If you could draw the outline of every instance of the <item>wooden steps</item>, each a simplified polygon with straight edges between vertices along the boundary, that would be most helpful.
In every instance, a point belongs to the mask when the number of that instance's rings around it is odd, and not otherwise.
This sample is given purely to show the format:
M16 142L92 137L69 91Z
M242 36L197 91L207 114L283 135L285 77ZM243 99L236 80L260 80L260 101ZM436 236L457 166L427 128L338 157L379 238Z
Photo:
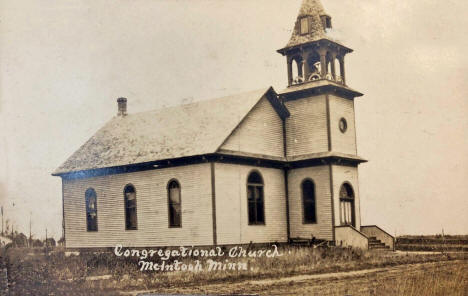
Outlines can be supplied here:
M374 237L369 237L368 242L369 245L369 249L374 250L390 250L390 247L385 245L384 243Z

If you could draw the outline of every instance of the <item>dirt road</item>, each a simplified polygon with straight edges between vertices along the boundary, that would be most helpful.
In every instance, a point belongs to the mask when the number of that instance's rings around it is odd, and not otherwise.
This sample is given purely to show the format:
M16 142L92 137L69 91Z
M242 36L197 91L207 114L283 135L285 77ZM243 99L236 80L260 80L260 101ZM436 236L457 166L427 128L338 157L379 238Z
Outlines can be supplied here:
M458 260L456 261L403 265L394 267L315 275L303 275L271 280L258 280L227 284L218 284L166 289L155 291L139 291L121 294L125 295L153 295L157 293L178 294L209 294L213 295L228 294L273 295L429 295L453 295L468 296L468 260Z

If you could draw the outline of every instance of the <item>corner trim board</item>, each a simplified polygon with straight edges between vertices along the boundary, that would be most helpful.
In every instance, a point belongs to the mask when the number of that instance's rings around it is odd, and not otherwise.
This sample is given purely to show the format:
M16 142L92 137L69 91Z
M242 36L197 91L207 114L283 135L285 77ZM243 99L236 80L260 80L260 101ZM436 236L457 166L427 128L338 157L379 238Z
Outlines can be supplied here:
M335 217L334 198L334 192L333 173L333 169L331 164L329 165L330 183L331 202L332 229L332 240L335 241L336 241L335 236Z
M289 197L289 193L288 174L288 170L286 167L284 170L285 194L286 206L286 217L287 235L287 239L289 243L290 241L291 236L290 231L290 220Z
M217 232L216 213L216 205L215 176L215 163L211 161L210 165L211 171L211 183L212 211L212 217L213 237L213 245L217 245Z
M290 219L289 198L289 180L288 175L289 171L288 167L284 167L283 169L284 177L285 194L286 206L286 218L287 234L287 238L289 244L291 236L290 231ZM283 144L284 156L287 157L287 142L286 123L286 119L282 119L283 137Z
M330 152L332 151L331 132L331 125L330 106L330 101L328 93L326 96L326 109L327 123L327 127L328 145L328 151Z
M65 223L65 213L64 196L64 191L65 193L64 186L64 180L65 179L61 178L62 184L62 232L64 240L63 243L66 248L66 244Z

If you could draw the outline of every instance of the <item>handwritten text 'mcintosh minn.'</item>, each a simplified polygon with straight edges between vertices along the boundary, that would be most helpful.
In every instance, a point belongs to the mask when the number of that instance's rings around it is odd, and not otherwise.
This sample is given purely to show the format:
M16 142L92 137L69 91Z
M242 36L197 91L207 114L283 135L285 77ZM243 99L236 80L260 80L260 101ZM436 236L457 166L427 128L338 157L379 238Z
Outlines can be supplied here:
M265 257L270 258L282 256L284 255L278 251L278 246L273 245L269 248L264 249L250 250L240 246L236 246L226 249L220 247L208 248L180 247L173 249L137 249L125 248L121 245L117 245L114 249L114 254L118 257L133 257L139 260L138 265L141 271L159 271L163 272L180 271L188 271L197 272L206 270L210 271L243 270L249 270L250 261L244 262L231 261L226 258L256 258ZM149 261L153 258L156 262Z

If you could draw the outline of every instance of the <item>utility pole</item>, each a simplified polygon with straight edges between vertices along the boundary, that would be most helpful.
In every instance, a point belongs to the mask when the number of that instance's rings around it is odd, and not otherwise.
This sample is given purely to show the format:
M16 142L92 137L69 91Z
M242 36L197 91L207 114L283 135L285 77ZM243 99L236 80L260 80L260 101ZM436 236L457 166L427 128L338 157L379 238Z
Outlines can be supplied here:
M1 231L3 237L4 233L4 217L3 210L3 206L1 206L1 210L2 220L2 233Z
M32 244L32 240L31 227L31 223L32 217L31 219L32 213L33 212L30 212L30 216L29 227L29 244L28 242L29 248L33 247L31 246Z

